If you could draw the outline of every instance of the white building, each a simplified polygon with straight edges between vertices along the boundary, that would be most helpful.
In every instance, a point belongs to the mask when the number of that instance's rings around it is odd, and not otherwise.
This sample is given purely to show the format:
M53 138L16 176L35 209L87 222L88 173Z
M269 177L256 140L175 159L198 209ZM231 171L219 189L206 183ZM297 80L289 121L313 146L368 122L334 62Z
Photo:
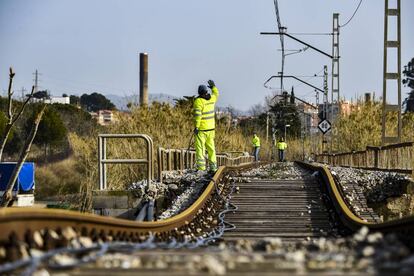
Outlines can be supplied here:
M56 104L54 103L61 104L70 104L70 97L68 96L64 97L60 97L50 96L50 98L44 100L44 103L49 104Z

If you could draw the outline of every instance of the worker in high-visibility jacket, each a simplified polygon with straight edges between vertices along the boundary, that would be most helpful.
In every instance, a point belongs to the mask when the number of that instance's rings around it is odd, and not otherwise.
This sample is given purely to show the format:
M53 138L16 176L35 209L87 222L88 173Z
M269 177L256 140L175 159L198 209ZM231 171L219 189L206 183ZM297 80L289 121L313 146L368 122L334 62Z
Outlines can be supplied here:
M281 162L285 161L285 151L287 147L287 143L285 142L283 138L279 138L281 139L278 141L276 147L277 145L279 156L279 162Z
M260 142L260 138L258 137L256 133L254 133L252 141L253 147L253 154L255 161L259 161Z
M209 167L209 172L215 172L217 168L216 154L214 141L215 137L215 104L218 100L219 92L213 80L208 80L208 86L211 90L211 94L208 93L208 89L206 85L200 85L198 88L198 96L195 100L193 106L193 111L195 127L194 130L196 154L196 166L199 171L205 171L206 169L205 151L207 150Z

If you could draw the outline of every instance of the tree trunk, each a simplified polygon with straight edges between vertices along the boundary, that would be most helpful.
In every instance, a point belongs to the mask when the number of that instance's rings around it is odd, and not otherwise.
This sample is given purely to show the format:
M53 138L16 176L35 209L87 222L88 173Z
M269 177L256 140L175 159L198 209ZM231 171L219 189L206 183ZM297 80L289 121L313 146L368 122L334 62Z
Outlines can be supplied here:
M7 114L8 122L5 129L0 145L0 161L2 160L2 156L4 149L6 143L12 127L14 123L13 117L12 106L12 99L13 93L12 89L13 79L15 74L10 66L9 72L9 76L8 95L8 99Z
M19 173L30 151L30 149L37 132L39 124L45 111L46 105L44 105L41 110L37 115L33 125L30 133L26 141L21 153L18 161L14 169L5 191L1 200L0 207L7 207L12 199L12 192Z
M3 161L3 152L9 136L13 125L12 123L7 123L3 136L1 139L0 148L0 162Z
M0 163L3 159L3 152L12 128L15 123L19 118L23 112L27 104L28 104L34 93L34 86L32 86L31 94L28 97L19 110L16 115L13 115L12 108L12 97L13 93L12 88L13 76L14 78L15 72L14 74L11 67L10 69L9 81L8 94L8 122L6 126L4 131L3 136L0 141Z

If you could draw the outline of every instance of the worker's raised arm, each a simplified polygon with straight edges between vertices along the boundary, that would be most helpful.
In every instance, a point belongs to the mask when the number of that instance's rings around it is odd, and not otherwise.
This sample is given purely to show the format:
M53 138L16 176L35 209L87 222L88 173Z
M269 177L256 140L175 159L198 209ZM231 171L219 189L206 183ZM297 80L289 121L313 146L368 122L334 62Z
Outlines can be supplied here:
M208 83L208 85L212 92L212 97L215 97L215 101L219 100L218 99L219 93L219 91L215 84L213 80L209 80Z

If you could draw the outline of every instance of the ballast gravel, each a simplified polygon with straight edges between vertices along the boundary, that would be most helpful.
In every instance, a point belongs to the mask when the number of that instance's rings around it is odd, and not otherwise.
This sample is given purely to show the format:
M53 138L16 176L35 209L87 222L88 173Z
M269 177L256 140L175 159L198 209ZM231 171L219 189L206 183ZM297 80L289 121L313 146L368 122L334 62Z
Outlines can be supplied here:
M344 185L348 183L357 184L362 190L369 203L380 203L391 197L396 197L401 196L404 192L406 187L411 181L409 177L405 175L393 172L375 171L351 168L339 167L330 167L333 174L337 175L340 183Z
M114 253L107 254L98 260L92 267L110 269L120 269L126 271L130 269L147 271L154 269L159 273L169 273L173 271L179 271L186 274L194 274L205 273L209 275L225 275L231 272L280 272L301 274L306 273L362 273L367 274L390 273L414 273L414 254L397 235L393 234L370 233L368 228L364 227L354 234L348 237L335 239L321 238L295 243L286 243L278 238L265 238L261 240L241 240L231 243L222 243L207 248L190 250L145 250L134 252L130 254ZM65 264L66 260L58 259Z

